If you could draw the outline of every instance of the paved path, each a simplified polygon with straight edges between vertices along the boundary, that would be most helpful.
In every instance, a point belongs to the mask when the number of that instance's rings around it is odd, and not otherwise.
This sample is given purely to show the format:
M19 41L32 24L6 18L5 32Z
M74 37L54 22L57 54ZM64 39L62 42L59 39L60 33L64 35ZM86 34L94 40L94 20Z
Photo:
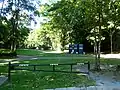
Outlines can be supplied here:
M0 85L2 85L8 78L4 76L0 76Z
M120 72L115 72L117 73L110 71L106 72L101 72L103 73L99 72L100 73L96 72L93 72L95 73L91 72L90 71L89 75L87 75L87 77L96 81L96 86L84 87L80 87L82 88L78 87L73 87L63 88L49 89L46 90L120 90L120 75L119 77L120 73ZM85 70L87 72L88 71L86 67L84 66L79 68L78 69L84 72Z
M120 86L91 86L89 87L84 87L78 88L80 87L73 87L63 88L49 89L45 89L48 90L120 90Z

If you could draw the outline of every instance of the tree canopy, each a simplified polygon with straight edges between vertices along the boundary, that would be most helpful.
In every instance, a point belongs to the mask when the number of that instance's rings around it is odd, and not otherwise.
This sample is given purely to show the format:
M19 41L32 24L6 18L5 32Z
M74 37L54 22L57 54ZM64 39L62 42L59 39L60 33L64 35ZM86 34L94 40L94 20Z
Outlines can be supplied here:
M3 42L0 44L8 44L9 42L9 45L7 45L7 48L11 48L11 51L15 51L16 50L16 46L21 44L19 43L22 42L28 34L29 30L30 29L26 26L29 25L30 21L34 19L31 15L34 14L36 14L37 10L37 8L36 8L34 3L36 2L33 0L34 1L28 0L3 0L3 2L1 2L2 4L0 16L1 37L0 38L1 38L1 42ZM31 13L33 14L28 14Z
M94 51L94 53L96 57L96 69L99 69L100 65L100 55L101 51L111 51L111 53L115 50L119 50L120 48L119 40L120 30L119 32L120 26L120 0L59 0L55 3L47 4L48 3L43 4L39 4L39 9L36 8L36 0L7 0L8 2L4 7L5 1L6 0L3 0L2 5L0 12L0 43L2 45L7 45L7 48L11 48L12 51L15 51L17 46L20 47L24 46L28 48L37 48L41 49L42 48L47 49L45 48L58 49L65 50L67 45L72 44L84 44L85 51L87 52L87 50ZM37 15L40 17L44 17L45 18L40 25L40 28L36 30L29 30L31 29L26 26L30 25L30 22L35 20L34 16L38 16ZM94 48L94 50L91 50L90 47Z

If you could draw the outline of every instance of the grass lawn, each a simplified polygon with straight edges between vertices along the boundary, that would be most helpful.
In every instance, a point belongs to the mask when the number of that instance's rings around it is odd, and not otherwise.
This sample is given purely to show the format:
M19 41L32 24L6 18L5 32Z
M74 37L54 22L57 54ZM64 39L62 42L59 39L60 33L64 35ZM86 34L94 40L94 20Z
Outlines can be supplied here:
M45 53L41 52L43 51L32 49L17 49L17 54L19 55L23 55L34 56L38 56Z
M40 72L24 71L12 71L11 82L6 82L4 85L0 86L0 90L32 90L40 90L54 88L62 88L67 87L84 86L84 85L88 86L95 85L95 82L92 80L87 80L89 79L85 76L81 75L77 73L66 73L44 72ZM77 56L81 56L81 58L80 59L74 60L72 59L68 60L64 60L58 59L54 60L48 59L50 60L31 60L19 61L19 63L23 63L36 64L49 64L54 63L52 64L59 63L68 63L83 62L85 61L82 57L85 57L85 55L75 55L74 53L74 57ZM22 50L20 49L16 52L20 55L24 55L37 56L41 56L56 57L73 57L73 55L65 54L44 53L44 52L36 50ZM0 71L2 75L7 74L7 65L3 65L1 66L0 67ZM60 70L66 70L66 71L70 70L70 66L60 66L55 69ZM44 67L44 69L51 69L51 67ZM37 69L42 68L43 70L43 67L37 67ZM32 67L28 67L26 68L30 68ZM88 56L89 58L89 55Z
M57 88L77 86L92 85L96 84L91 80L89 80L84 76L80 76L75 74L71 74L57 73L50 73L34 72L21 71L23 72L18 71L20 72L13 73L12 77L12 81L11 83L7 83L7 82L3 85L0 87L0 90L40 90L53 88Z
M49 62L54 63L71 63L82 62L86 62L91 61L89 62L94 63L95 62L95 58L90 54L84 55L79 54L75 54L61 53L45 53L45 51L36 50L32 49L18 49L17 52L18 55L26 55L31 56L46 57L51 57L50 59L52 59L52 57L57 57L55 58L57 59L52 60L48 61L50 60L45 60L41 62L40 63L44 63L42 64L47 63L51 63ZM101 58L101 64L120 64L120 60L118 59L107 59ZM64 57L67 58L65 57L69 58L69 60L65 59L67 60L59 58L60 57ZM39 64L39 61L40 60L36 60L35 63L38 62ZM29 63L29 60L28 60L24 62L28 63L27 62Z
M12 71L11 81L10 83L6 82L4 85L0 86L0 90L23 90L42 90L44 89L68 87L82 86L86 85L87 86L95 85L95 82L92 80L88 80L88 78L79 74L61 73L40 72L24 71ZM51 58L48 60L31 60L19 61L19 63L39 64L48 64L65 63L69 63L84 62L91 61L89 62L94 63L94 57L89 55L85 55L67 54L55 54L47 53L47 54L41 51L35 50L20 50L21 49L17 50L17 52L19 55L23 55L38 56L42 56L40 55L47 57L47 56L50 57L79 57L79 59L65 59L67 60L57 59L51 60ZM114 59L101 59L101 63L106 64L120 64L120 60ZM0 73L2 74L6 74L7 72L7 65L3 65L1 66L0 67ZM60 66L62 67L57 67L57 70L69 70L70 66ZM44 67L44 69L52 69L49 67ZM43 70L43 67L37 67L37 69L42 68ZM26 68L30 68L32 67L28 67Z
M62 56L69 57L69 56L72 57L72 56L75 57L73 56L77 57L81 56L82 57L87 57L92 55L87 55L75 54L61 53L50 53L53 51L44 51L33 49L18 49L17 52L18 55L22 55L35 56L41 56L39 57L43 56L54 57L59 57L57 56L62 57Z
M46 72L40 72L24 71L12 71L11 82L11 83L6 82L5 84L0 87L0 90L23 90L21 89L26 90L40 90L54 88L70 87L79 86L84 86L84 85L88 86L95 85L95 82L92 80L88 80L88 78L77 73L76 74L74 73L62 73ZM28 60L20 62L21 63L27 63L25 62L32 64L45 63L44 60L28 61L30 60L26 61ZM55 68L58 70L64 70L68 71L70 67L71 66L62 66ZM4 67L6 66L1 66L0 71L0 72L5 73L7 73L7 68ZM46 62L46 64L51 63L55 63L56 60L52 61L54 60L45 60ZM49 69L50 71L51 67L46 67L45 65L44 69ZM43 67L37 67L37 69L42 68L43 70ZM26 68L30 68L32 67L28 67ZM63 62L62 60L61 64Z

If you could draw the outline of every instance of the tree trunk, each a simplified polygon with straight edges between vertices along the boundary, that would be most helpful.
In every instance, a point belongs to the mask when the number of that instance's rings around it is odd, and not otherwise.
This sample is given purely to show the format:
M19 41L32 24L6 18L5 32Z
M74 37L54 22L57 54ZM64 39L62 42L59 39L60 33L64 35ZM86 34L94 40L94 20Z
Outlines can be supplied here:
M12 52L16 51L16 43L14 39L11 43L11 50Z
M112 42L113 44L112 39L112 35L111 33L110 37L111 49L111 54L113 53L113 49Z
M100 60L101 48L101 40L99 40L98 45L98 65L97 70L100 70Z
M95 40L94 44L94 48L95 60L95 70L97 70L98 64L98 47L97 43L96 32L95 33L94 31L94 36ZM95 31L95 29L93 30Z
M18 10L17 9L15 13L13 13L12 27L12 38L11 47L11 51L14 51L12 52L16 51L16 47L17 39L17 35L16 35L18 27L18 21L19 9Z
M95 46L94 46L95 47L95 70L97 69L97 66L98 66L98 54L97 54L98 53L98 49L97 49L97 41L95 40ZM95 38L96 39L96 38Z
M11 42L10 50L13 51L13 44L12 43L14 42Z
M99 29L98 42L98 62L97 71L101 70L100 69L100 60L101 48L101 26L99 24Z
M99 71L100 69L100 60L101 48L101 13L99 13L99 26L98 39L98 51L97 55L98 53L97 63L96 70ZM102 13L102 10L101 11Z

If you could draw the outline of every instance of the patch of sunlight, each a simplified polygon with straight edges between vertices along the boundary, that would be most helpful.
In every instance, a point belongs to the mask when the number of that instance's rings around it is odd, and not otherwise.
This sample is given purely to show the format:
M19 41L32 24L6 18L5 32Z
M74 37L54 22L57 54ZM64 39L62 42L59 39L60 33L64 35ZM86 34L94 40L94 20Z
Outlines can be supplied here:
M3 62L5 63L0 63L0 66L5 66L3 65L8 64L8 62Z
M82 73L80 73L76 75L80 76L87 76L89 74Z
M8 62L2 62L4 63L0 63L0 66L5 66L3 65L10 63ZM19 63L19 61L10 62L13 64L16 63Z
M0 63L0 66L4 66L5 64L4 63Z
M32 58L34 60L39 58Z
M120 59L120 54L101 54L101 57L106 58L116 58Z
M80 69L76 69L76 71L80 71Z
M70 51L68 50L64 50L64 53L68 53Z
M9 62L15 60L17 59L15 59L1 59L4 60L5 62Z
M43 56L43 53L39 53L39 56Z
M31 50L29 49L17 49L20 50Z
M30 72L27 70L20 70L20 72Z
M56 51L42 51L45 53L64 53L62 51L58 50Z
M29 61L24 61L24 63L29 63Z
M17 71L13 70L12 69L12 73L15 73Z
M19 63L19 61L10 62L13 64L16 63Z

